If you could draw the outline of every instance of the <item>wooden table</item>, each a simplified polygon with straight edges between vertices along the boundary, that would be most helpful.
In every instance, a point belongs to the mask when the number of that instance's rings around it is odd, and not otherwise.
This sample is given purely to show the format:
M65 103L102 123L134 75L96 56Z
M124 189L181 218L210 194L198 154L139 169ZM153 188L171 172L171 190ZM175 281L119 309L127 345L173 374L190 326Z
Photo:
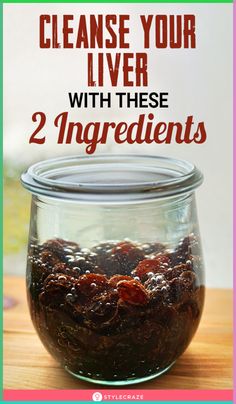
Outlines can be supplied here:
M206 295L206 302L203 317L197 333L188 349L176 363L168 374L142 384L142 389L232 389L232 358L233 354L232 345L232 291L224 289L208 289ZM19 277L4 277L4 294L14 298L18 302L15 306L4 311L4 389L92 389L96 386L77 380L64 371L45 350L32 326L27 306L25 292L25 280ZM132 389L140 388L141 385L130 385Z

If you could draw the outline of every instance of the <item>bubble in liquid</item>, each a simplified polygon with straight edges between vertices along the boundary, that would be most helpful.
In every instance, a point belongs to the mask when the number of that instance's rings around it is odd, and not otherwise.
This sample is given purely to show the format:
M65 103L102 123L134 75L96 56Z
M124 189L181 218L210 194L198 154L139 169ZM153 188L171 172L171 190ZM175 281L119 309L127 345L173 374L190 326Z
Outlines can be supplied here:
M79 274L81 272L81 269L78 267L73 267L73 268L76 272L77 270Z
M64 248L64 252L71 254L73 253L73 250L70 248Z
M68 262L74 262L75 260L74 256L68 255L65 256L65 257Z
M58 277L59 282L61 280L65 280L66 282L67 278L64 276L62 275Z
M68 303L72 303L76 301L76 296L71 293L68 293L65 298Z
M83 257L80 255L76 255L75 258L78 263L83 262L85 261L85 257Z

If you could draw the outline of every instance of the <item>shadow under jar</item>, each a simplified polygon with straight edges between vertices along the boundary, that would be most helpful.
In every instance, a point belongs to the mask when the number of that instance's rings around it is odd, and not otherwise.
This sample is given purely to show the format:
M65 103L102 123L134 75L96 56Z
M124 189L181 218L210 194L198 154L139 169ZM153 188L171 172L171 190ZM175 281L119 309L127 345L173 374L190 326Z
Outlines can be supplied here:
M101 384L122 385L140 382L156 377L168 370L188 346L199 324L204 300L204 270L197 217L194 190L202 181L202 175L197 168L188 162L162 157L126 155L106 155L94 157L79 156L43 161L32 166L22 176L22 184L32 192L32 202L27 271L27 292L32 321L44 345L68 372L81 379Z

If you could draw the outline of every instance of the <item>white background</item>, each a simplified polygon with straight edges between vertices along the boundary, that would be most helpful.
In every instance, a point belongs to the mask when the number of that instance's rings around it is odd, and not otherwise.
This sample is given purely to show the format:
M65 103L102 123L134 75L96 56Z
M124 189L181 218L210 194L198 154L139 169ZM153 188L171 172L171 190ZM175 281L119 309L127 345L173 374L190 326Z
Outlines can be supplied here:
M224 4L109 4L22 4L16 5L4 4L4 154L6 162L26 165L44 158L70 154L84 154L84 145L55 145L55 130L51 122L61 111L70 110L67 95L68 91L86 91L86 51L75 49L40 49L38 44L39 14L75 14L120 13L131 14L130 33L131 51L143 51L141 32L138 28L139 14L179 14L190 13L196 15L196 27L197 45L196 49L162 50L152 48L149 54L149 91L162 91L169 92L169 109L150 111L155 113L157 120L185 122L187 115L194 115L195 122L204 121L206 126L208 138L204 144L137 145L115 144L111 137L107 145L99 146L96 153L106 152L123 153L127 152L157 154L183 158L195 163L204 174L205 180L197 194L199 217L204 249L207 273L207 285L214 287L231 287L232 283L232 5ZM141 111L111 108L100 110L72 110L69 116L76 121L87 122L93 120L120 120L134 121ZM28 140L35 126L31 121L31 116L36 111L43 111L47 114L48 120L45 130L48 142L44 145L29 145ZM112 91L107 85L103 91Z

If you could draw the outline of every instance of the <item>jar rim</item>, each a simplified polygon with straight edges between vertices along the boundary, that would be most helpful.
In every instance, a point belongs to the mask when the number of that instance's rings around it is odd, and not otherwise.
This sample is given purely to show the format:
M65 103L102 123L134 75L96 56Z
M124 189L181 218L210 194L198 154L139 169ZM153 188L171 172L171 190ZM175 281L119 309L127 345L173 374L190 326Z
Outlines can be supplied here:
M151 155L123 154L102 154L95 156L84 156L80 155L55 158L42 161L32 165L22 174L21 180L24 187L33 193L50 197L74 200L110 202L115 201L124 201L154 199L168 197L193 191L197 187L203 182L203 176L196 166L188 161L167 157Z

